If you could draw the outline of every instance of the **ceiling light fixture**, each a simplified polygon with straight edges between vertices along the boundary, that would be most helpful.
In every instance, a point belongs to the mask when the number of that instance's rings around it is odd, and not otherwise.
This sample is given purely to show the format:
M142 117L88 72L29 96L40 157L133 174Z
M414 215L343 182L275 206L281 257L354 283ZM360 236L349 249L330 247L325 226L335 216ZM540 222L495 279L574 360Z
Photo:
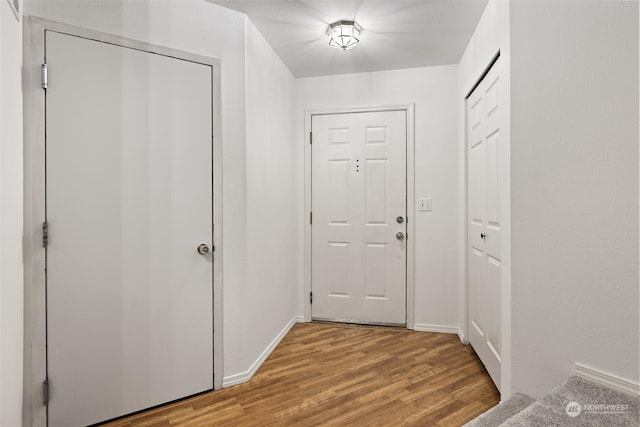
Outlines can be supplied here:
M329 46L345 51L352 48L359 42L360 32L362 31L362 27L354 21L348 21L342 20L330 24L327 34L330 36Z

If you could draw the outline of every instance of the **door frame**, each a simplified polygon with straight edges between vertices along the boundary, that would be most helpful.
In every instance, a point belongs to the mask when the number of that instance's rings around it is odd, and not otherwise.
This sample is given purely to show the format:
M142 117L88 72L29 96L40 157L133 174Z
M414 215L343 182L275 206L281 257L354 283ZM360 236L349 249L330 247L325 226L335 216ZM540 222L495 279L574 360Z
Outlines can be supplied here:
M222 265L223 257L222 213L222 142L220 90L220 74L221 60L86 29L33 17L24 17L23 31L24 169L24 224L23 247L24 277L24 355L23 408L25 425L47 426L46 407L43 403L43 384L47 370L46 345L46 313L45 252L42 246L42 226L45 216L45 93L41 85L41 66L45 54L44 37L45 31L53 31L96 41L202 64L212 67L212 116L213 220L213 240L215 247L213 262L213 355L214 389L222 389L223 361Z
M511 138L510 71L509 54L498 49L472 84L462 98L462 149L461 154L462 168L461 172L462 186L462 235L461 242L463 246L461 251L463 270L463 285L460 297L464 309L460 314L460 337L462 342L470 345L468 338L469 324L468 312L469 308L468 290L469 286L468 257L469 242L468 235L468 124L467 106L469 97L480 84L492 68L497 62L500 69L500 78L502 82L500 93L501 104L505 106L502 110L500 119L505 153L503 158L508 160L501 164L504 174L502 178L503 184L499 193L503 226L501 232L501 315L500 330L502 347L501 358L501 375L500 388L501 402L511 397L511 367L512 363L511 352L511 227Z
M312 153L310 139L312 117L318 115L331 115L370 112L379 112L402 111L406 112L406 163L407 221L407 230L406 291L406 329L414 329L415 319L415 196L415 126L415 104L389 105L365 107L341 107L322 109L305 110L304 127L304 273L302 303L304 310L304 322L311 322L311 304L309 296L312 288L311 279L312 255L312 231L310 221L312 194L312 176L311 171Z

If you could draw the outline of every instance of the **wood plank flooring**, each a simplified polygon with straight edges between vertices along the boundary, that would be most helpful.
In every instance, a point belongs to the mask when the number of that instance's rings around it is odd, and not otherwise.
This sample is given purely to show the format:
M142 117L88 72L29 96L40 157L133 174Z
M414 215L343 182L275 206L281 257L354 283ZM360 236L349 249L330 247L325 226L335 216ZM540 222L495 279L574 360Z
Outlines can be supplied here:
M248 383L209 393L106 424L111 427L146 426L428 426L460 426L498 403L499 394L471 347L461 344L457 335L416 332L403 329L316 323L296 324L252 379Z

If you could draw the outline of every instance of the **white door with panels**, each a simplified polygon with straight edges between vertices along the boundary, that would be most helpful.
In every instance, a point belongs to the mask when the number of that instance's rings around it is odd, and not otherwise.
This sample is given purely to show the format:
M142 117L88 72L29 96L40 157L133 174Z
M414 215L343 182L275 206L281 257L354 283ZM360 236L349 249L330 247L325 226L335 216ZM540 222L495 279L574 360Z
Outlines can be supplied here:
M504 183L505 148L501 141L501 99L500 60L498 60L467 99L467 166L468 188L468 316L469 340L497 387L500 388L501 370L501 289L502 285L501 274L502 257L501 248L502 219L504 215L501 205L501 187Z
M212 149L212 70L210 66L50 31L45 32L48 85L46 92L46 245L48 425L69 427L93 424L201 392L213 389Z
M311 312L314 319L362 323L406 325L406 167L407 119L405 110L319 115L312 115L312 299Z

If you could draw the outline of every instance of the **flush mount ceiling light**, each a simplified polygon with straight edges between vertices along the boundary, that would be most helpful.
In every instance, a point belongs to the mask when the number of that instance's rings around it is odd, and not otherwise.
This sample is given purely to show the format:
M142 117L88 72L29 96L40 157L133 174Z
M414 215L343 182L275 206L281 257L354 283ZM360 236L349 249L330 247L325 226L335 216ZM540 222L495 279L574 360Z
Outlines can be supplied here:
M329 46L339 49L346 50L353 48L359 41L360 33L362 31L362 27L354 21L348 21L342 20L330 24L327 34L330 36Z

